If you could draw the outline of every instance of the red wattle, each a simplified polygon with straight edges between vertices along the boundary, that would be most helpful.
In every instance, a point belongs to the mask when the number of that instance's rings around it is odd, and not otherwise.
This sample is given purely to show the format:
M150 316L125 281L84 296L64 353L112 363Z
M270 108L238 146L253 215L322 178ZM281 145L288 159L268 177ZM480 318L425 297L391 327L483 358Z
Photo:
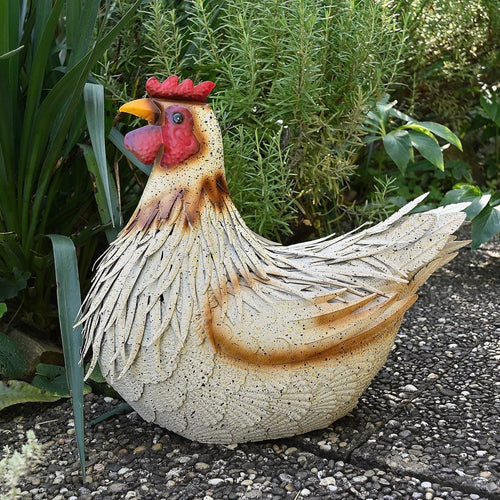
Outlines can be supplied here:
M145 164L153 164L159 149L163 142L161 127L156 125L147 125L130 132L125 135L124 142L125 147L140 161Z

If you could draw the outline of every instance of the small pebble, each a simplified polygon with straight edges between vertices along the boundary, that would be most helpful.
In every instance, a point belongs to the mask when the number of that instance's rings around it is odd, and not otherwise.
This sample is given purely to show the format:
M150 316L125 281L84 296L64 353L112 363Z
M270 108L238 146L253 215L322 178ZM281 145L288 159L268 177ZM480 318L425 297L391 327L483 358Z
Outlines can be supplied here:
M120 493L124 491L126 487L125 484L117 482L110 485L108 491L111 493Z
M352 479L353 482L357 483L362 484L366 482L367 482L368 478L366 476L362 475L360 476L354 476Z
M152 445L151 448L152 451L161 451L163 448L163 444L161 443L156 443Z
M213 478L208 480L208 484L209 484L213 486L217 486L223 483L224 483L224 479L220 478Z
M133 454L137 454L145 452L147 449L147 447L143 445L139 445L133 450Z
M411 384L409 384L403 387L403 391L408 392L414 392L418 391L417 387Z
M422 488L431 488L432 486L432 484L431 483L427 481L423 481L421 484Z
M321 478L319 484L322 486L336 485L336 480L335 478L331 476L326 476L328 477Z
M211 466L208 464L204 462L197 462L194 467L195 469L196 470L202 472L207 471L211 469Z

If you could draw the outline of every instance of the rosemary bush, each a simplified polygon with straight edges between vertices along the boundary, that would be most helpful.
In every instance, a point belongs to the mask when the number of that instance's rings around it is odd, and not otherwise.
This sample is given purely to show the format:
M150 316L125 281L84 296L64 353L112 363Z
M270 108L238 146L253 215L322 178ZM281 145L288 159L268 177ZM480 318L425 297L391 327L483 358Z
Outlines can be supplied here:
M162 78L174 74L195 80L212 79L218 83L211 102L217 111L224 133L228 179L232 195L248 223L264 235L276 237L290 232L290 226L302 220L322 232L328 231L333 212L341 203L341 193L355 170L355 157L361 144L359 127L366 112L394 79L402 58L404 32L392 11L393 3L373 0L330 2L314 0L299 0L295 2L234 0L219 2L197 0L176 3L154 0L143 5L132 37L122 38L113 51L106 53L100 76L114 96L124 100L141 94L144 80L152 75Z

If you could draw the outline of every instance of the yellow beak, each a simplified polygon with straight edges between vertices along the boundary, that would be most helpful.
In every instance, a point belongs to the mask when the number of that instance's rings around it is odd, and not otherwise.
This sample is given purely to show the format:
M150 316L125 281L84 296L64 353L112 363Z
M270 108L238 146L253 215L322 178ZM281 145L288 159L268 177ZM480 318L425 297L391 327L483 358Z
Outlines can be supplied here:
M127 103L121 106L119 109L120 112L125 112L142 118L146 120L151 124L157 124L162 114L161 110L152 99L146 98L138 99Z

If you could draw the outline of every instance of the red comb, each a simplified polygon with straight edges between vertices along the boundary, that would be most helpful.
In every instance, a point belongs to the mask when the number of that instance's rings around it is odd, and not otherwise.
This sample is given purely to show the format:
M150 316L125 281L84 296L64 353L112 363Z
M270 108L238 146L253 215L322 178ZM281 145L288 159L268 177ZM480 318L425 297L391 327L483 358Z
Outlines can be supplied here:
M195 86L193 84L192 80L188 79L185 80L179 84L178 83L179 78L176 76L171 76L161 83L154 77L149 78L146 83L146 90L150 97L165 98L202 102L206 102L209 94L215 86L214 82L208 81L202 82Z

